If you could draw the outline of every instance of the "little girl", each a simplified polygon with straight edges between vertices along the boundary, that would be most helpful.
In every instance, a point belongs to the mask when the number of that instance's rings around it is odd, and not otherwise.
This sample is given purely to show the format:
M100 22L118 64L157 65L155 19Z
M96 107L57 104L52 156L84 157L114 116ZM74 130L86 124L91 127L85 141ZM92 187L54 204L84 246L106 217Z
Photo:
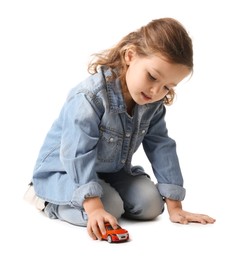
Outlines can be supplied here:
M162 214L166 205L171 221L184 224L191 222L205 223L214 223L216 220L207 215L191 213L183 210L181 202L185 197L185 190L183 186L183 180L177 155L175 141L169 137L164 118L166 112L165 105L170 105L174 99L176 86L193 72L193 57L192 42L183 26L177 20L170 18L155 19L138 30L128 34L114 47L96 55L88 68L91 75L77 86L71 90L63 107L58 117L54 122L45 139L38 156L29 190L33 189L38 207L50 218L57 218L75 225L87 227L88 234L94 239L101 239L101 234L105 233L104 223L108 222L116 229L119 217L138 220L151 220ZM141 144L151 164L157 183L155 184L141 166L132 166L132 157Z

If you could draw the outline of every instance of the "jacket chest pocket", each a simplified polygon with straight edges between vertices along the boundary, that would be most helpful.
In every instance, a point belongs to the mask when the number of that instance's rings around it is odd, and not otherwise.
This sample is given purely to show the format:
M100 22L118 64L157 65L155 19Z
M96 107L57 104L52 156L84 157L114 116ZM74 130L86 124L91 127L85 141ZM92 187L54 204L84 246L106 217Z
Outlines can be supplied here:
M116 162L120 161L122 148L123 138L121 134L116 132L109 129L101 128L100 131L100 137L98 143L98 147L97 157L99 161L106 162Z
M139 129L139 130L136 136L136 146L134 150L135 152L141 144L147 132L149 127L149 123L141 123Z

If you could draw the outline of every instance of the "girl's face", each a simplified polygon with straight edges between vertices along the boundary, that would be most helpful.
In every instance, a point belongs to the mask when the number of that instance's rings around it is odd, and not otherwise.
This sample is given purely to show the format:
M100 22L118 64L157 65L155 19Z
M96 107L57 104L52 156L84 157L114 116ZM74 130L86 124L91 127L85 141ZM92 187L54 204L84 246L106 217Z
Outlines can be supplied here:
M126 83L129 93L131 97L137 104L142 105L155 102L163 99L168 93L170 89L175 87L175 86L192 72L184 65L170 63L156 55L146 57L142 57L136 54L135 49L127 49L125 56L125 60L128 67L126 74Z

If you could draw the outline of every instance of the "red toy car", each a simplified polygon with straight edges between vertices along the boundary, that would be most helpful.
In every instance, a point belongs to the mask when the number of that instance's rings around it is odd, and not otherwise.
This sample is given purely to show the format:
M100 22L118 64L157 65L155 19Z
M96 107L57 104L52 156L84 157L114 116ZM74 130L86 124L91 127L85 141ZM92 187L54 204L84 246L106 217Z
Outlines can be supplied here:
M106 232L103 236L102 234L102 239L108 241L109 243L116 242L123 242L128 240L129 238L129 234L127 230L123 229L118 225L118 228L114 230L108 221L105 225Z

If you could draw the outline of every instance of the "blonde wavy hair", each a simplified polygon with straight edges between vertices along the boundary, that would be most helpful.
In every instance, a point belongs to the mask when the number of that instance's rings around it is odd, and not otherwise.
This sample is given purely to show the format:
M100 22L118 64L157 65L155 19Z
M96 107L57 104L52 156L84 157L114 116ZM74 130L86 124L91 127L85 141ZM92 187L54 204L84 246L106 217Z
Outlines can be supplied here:
M117 75L113 77L119 77L123 88L126 87L126 82L125 78L127 67L124 57L125 56L125 52L130 46L134 46L137 54L141 56L147 56L155 54L161 55L171 63L186 65L192 74L193 70L193 50L192 41L183 25L173 18L162 18L153 20L146 25L135 31L130 33L121 39L114 47L93 55L93 59L88 66L88 71L91 75L97 73L99 67L105 65L108 67L117 71ZM172 88L164 98L164 105L171 105L175 97L175 93Z

